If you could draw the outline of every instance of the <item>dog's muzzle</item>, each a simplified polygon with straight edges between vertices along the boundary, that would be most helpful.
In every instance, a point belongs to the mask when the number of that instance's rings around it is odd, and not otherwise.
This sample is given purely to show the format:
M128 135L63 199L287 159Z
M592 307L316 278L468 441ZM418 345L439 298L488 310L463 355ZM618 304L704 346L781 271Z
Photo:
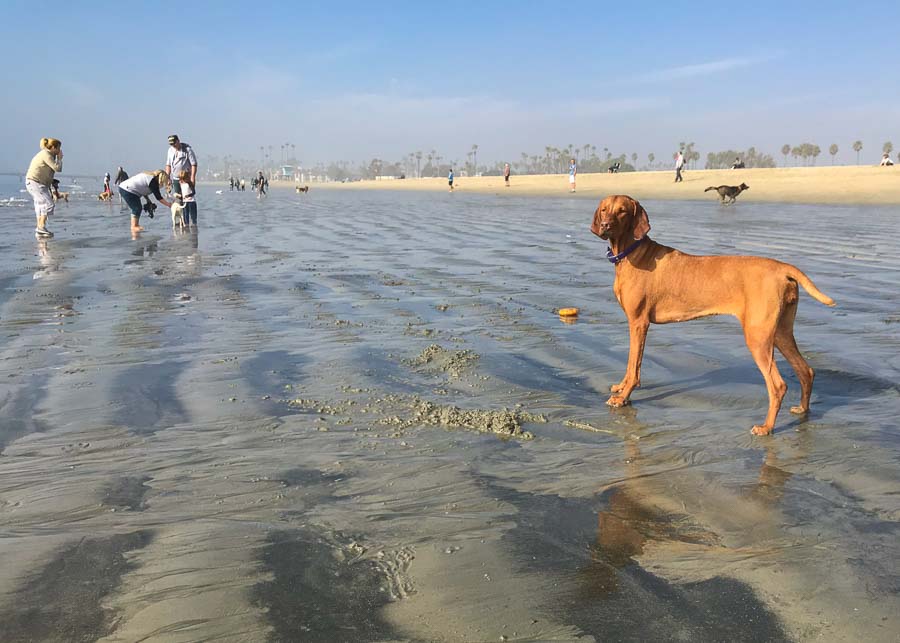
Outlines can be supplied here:
M604 240L608 240L610 225L602 223L598 224L595 224L590 227L592 233Z

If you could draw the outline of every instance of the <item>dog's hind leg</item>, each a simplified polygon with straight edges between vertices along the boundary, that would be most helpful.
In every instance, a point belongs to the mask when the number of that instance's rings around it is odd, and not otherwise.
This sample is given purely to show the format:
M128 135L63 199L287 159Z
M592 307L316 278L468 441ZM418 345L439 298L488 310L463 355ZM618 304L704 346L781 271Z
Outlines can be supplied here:
M800 383L801 389L800 404L790 408L790 413L801 414L807 413L815 374L813 370L802 356L796 344L793 332L793 326L797 308L797 302L794 298L793 303L787 304L779 319L775 337L775 346L792 367ZM797 286L792 284L795 299L797 294Z

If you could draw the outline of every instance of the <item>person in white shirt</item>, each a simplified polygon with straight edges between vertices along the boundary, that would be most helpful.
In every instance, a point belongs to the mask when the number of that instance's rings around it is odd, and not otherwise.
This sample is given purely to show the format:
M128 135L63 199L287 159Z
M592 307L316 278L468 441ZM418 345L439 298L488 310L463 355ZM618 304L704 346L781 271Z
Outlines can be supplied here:
M183 171L188 171L192 185L196 185L197 165L197 161L195 153L192 147L186 143L180 141L178 135L174 134L168 137L169 146L166 163L165 170L172 182L173 191L177 194L181 193L178 183L178 178Z
M184 208L183 213L183 221L185 226L190 225L196 227L197 223L197 205L195 199L195 192L193 183L190 179L189 172L183 170L179 176L180 194Z
M880 163L880 166L891 166L894 164L890 157L888 153L884 153L882 159Z
M678 151L675 157L675 172L676 170L675 182L683 182L682 172L684 165L684 157L681 151Z

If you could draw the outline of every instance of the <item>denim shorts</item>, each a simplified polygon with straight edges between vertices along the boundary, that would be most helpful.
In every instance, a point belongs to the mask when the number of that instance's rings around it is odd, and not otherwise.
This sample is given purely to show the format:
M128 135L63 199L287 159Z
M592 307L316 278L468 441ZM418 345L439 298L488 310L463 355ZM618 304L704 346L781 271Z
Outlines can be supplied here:
M141 197L120 187L119 190L120 195L125 203L129 206L134 217L139 218L142 211L142 204Z

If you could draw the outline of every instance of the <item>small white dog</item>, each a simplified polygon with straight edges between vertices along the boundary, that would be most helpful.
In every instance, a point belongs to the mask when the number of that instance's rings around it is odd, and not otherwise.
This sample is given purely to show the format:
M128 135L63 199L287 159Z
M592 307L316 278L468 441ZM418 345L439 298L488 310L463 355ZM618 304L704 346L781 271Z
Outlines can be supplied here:
M180 202L175 202L171 204L171 209L172 221L173 229L177 227L183 227L184 223L183 214L184 207Z

